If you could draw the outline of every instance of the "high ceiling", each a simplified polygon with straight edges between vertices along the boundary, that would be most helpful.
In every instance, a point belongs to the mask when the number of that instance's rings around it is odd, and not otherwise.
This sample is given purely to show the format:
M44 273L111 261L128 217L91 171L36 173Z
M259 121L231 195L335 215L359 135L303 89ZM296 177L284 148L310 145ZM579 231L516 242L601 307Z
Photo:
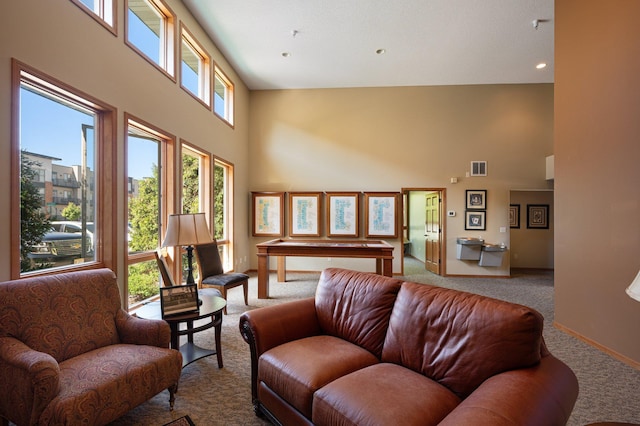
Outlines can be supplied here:
M182 0L250 89L328 88L519 83L553 83L554 0ZM535 68L541 61L548 65L541 70ZM384 54L375 53L384 48Z

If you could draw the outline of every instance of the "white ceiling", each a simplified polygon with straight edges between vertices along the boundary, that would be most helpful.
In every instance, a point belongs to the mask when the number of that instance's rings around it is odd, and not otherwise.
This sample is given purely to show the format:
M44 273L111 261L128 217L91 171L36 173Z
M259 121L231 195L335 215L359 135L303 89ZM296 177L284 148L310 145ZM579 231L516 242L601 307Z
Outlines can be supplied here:
M250 89L328 88L515 83L553 83L554 0L182 0ZM535 66L542 61L548 66L540 71ZM386 49L386 54L376 54L377 49ZM534 29L533 20L539 20L538 28ZM288 52L291 56L283 57L282 52Z

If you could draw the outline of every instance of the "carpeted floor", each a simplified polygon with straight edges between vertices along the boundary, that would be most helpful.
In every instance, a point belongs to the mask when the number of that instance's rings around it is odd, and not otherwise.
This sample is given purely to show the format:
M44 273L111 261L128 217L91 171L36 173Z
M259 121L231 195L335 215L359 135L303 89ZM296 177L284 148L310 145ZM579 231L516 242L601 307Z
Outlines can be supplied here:
M275 274L271 276L271 299L257 300L257 280L253 273L249 285L249 307L244 306L240 289L230 291L228 295L228 315L223 318L222 350L225 368L218 369L215 356L199 360L184 368L173 412L168 411L168 392L163 392L110 425L141 425L160 426L186 415L198 426L235 425L262 425L269 424L254 415L251 402L249 350L238 332L239 315L246 310L313 295L319 274L288 273L289 282L277 284ZM640 400L635 394L640 387L640 372L553 327L553 272L525 271L516 272L512 279L466 278L443 278L424 271L422 264L415 262L405 265L405 279L425 283L477 293L530 306L540 311L545 317L545 338L552 353L570 366L579 378L580 394L568 425L581 426L591 423L609 421L640 423ZM213 329L195 335L196 343L206 347L213 347Z

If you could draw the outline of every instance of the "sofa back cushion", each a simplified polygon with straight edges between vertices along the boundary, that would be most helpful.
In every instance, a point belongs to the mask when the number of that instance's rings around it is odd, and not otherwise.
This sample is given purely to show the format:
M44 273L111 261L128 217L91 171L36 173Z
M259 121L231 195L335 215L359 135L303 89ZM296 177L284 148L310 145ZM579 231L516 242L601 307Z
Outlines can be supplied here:
M402 281L395 279L371 273L366 273L336 268L330 268L323 271L317 287L315 301L318 318L321 329L327 334L341 338L364 348L380 358L391 312Z
M400 290L391 317L381 360L403 365L432 379L447 387L463 399L490 376L509 370L531 366L539 363L542 340L543 316L531 308L478 295L428 285L405 282Z
M16 338L35 350L49 354L60 362L91 350L120 342L115 323L116 314L121 308L119 291L114 273L108 269L102 269L27 278L0 283L0 336L8 336Z

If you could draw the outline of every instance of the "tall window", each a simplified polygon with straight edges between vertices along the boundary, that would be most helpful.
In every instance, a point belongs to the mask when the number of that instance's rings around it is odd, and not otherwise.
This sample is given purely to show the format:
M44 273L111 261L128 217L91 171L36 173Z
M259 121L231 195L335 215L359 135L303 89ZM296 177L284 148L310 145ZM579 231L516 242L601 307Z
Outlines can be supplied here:
M181 145L182 149L182 213L194 213L205 212L208 223L211 224L211 183L211 155L203 151L198 148L183 141ZM182 260L182 266L187 265L186 253L183 253ZM183 266L183 280L186 280L186 271ZM197 272L197 267L193 269Z
M108 29L115 34L115 27L116 1L112 0L70 0L73 2Z
M218 243L221 253L222 260L225 271L229 271L234 269L233 254L233 237L232 233L233 229L233 165L220 159L216 158L214 162L214 225L213 233Z
M155 65L172 77L174 76L174 53L175 16L167 6L159 0L127 0L126 26L127 30L126 43Z
M217 66L215 67L214 98L214 112L221 118L233 126L234 121L233 117L234 113L233 111L234 105L234 88L233 84L223 72L217 67Z
M130 306L151 297L156 296L159 292L160 275L155 259L154 251L160 246L165 228L166 218L172 210L173 200L173 169L172 165L174 138L151 126L128 116L127 148L128 204L127 222L128 226L128 301Z
M205 106L210 107L211 58L185 27L182 27L181 34L181 72L180 76L181 86L205 105Z
M72 268L85 263L103 261L104 252L98 251L99 241L110 245L112 224L105 220L102 210L114 194L103 180L111 177L109 168L113 159L109 149L114 145L111 140L114 111L109 107L18 62L14 61L15 100L14 115L14 142L17 146L12 185L15 203L15 228L18 232L12 232L12 242L18 262L12 262L12 276L63 268Z

